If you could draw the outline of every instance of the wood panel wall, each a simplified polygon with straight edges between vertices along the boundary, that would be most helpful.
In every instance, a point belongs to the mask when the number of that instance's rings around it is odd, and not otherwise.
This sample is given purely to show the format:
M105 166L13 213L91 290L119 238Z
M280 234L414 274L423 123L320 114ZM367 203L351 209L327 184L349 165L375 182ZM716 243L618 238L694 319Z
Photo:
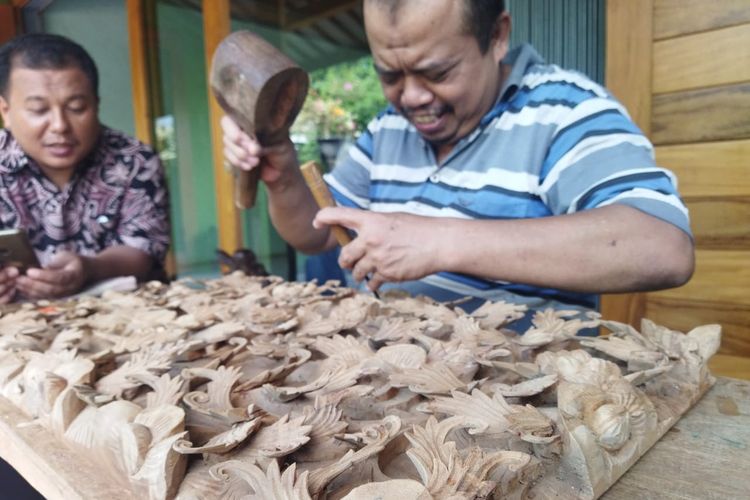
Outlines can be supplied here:
M720 323L723 328L722 353L750 357L750 0L608 0L606 84L624 104L655 145L657 162L677 174L681 194L689 209L696 246L696 272L688 284L680 288L645 294L611 295L602 297L602 313L606 317L639 325L641 315L682 332L705 323Z

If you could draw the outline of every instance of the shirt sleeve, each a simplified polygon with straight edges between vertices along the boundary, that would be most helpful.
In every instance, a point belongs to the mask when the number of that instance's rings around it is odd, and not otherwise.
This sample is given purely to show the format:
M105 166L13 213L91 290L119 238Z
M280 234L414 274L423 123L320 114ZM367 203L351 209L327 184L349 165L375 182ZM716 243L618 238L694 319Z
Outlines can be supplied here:
M335 200L341 206L365 209L370 207L371 172L373 164L374 146L381 123L387 112L384 112L371 121L367 128L357 139L347 152L342 161L338 163L332 171L324 176Z
M155 259L158 263L163 263L170 241L169 199L164 170L159 157L153 150L144 146L134 160L134 173L123 200L120 221L117 233L120 243L144 251Z
M628 205L672 224L691 235L688 211L677 191L677 179L671 171L656 166L653 146L628 116L624 108L614 98L598 96L580 102L559 125L550 143L540 178L540 195L554 214L574 213L579 211L616 203Z

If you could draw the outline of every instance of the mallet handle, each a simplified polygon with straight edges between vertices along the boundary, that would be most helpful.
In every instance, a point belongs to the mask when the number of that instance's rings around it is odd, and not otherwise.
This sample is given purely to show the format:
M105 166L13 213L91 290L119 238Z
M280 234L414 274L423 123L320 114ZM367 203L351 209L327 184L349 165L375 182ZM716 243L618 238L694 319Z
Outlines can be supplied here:
M327 207L335 207L336 205L330 192L320 172L318 164L314 161L310 161L303 164L300 168L305 181L312 193L316 202L321 209ZM346 229L339 225L330 226L336 239L341 246L344 246L352 241L352 239Z
M235 190L234 195L235 205L239 208L244 209L248 209L253 207L255 203L257 193L259 178L260 166L250 171L237 169L237 174L235 180Z

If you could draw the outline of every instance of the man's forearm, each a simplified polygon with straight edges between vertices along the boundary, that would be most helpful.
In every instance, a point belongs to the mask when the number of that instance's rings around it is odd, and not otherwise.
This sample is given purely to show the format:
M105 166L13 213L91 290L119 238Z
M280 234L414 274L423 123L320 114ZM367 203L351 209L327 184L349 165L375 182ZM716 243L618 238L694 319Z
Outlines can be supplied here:
M311 254L320 252L328 248L332 244L328 229L315 229L312 224L313 219L319 209L299 170L295 172L282 182L268 187L269 201L269 213L274 226L284 240L300 251Z
M123 245L118 245L106 249L94 256L88 257L83 257L84 269L86 276L86 284L92 284L107 279L120 276L135 276L139 281L147 278L153 266L153 258L146 253L136 248Z
M688 235L672 225L627 206L613 205L576 214L528 220L472 221L453 219L445 227L444 243L441 261L445 270L518 283L593 293L640 291L679 286L688 280L692 273L694 262L693 245Z

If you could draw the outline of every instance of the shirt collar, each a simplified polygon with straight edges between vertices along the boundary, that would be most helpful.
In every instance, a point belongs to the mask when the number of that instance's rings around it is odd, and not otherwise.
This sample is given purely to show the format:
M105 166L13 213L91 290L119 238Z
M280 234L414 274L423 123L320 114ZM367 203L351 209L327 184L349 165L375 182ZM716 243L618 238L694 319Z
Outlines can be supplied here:
M525 75L531 66L545 63L545 61L529 43L524 43L509 52L501 63L511 66L511 72L503 83L497 102L506 101L511 97L520 86Z
M544 63L546 62L529 43L524 43L509 52L503 60L502 64L509 65L512 69L503 83L497 99L494 105L485 115L480 122L480 127L484 127L499 115L503 113L506 108L508 102L520 87L523 79L531 66Z

